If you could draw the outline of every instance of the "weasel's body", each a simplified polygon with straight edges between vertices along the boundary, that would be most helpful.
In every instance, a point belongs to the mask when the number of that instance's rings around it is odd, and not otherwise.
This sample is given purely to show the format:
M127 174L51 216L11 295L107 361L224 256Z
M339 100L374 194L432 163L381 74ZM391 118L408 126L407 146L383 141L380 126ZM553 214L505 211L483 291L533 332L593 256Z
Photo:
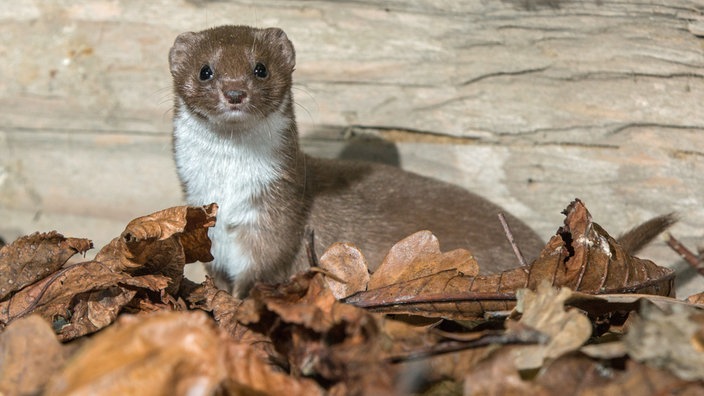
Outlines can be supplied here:
M224 26L197 33L184 33L178 37L170 53L170 63L175 87L174 153L179 175L189 204L202 205L217 202L220 208L216 225L210 232L215 260L207 266L219 285L243 296L256 281L276 282L307 266L303 234L307 225L315 231L318 255L334 241L349 241L358 245L374 269L394 243L415 231L429 229L437 235L443 249L466 248L474 253L483 272L495 272L516 266L516 260L496 217L501 208L482 198L458 187L379 164L318 159L303 154L299 148L291 91L291 77L295 63L294 48L280 29L258 29L240 26ZM507 214L513 233L528 258L534 258L544 243L529 227Z

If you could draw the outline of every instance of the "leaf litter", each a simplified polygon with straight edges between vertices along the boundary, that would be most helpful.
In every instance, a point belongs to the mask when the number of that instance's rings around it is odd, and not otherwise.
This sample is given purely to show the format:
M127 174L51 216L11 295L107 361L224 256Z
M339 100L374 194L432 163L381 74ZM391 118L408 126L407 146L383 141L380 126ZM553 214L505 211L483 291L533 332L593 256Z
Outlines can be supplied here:
M222 394L355 395L390 394L522 394L555 395L696 393L704 391L704 317L698 297L686 302L673 298L673 271L633 256L594 221L582 202L576 199L565 211L565 221L531 265L482 277L470 250L441 251L440 242L427 230L411 235L392 248L376 272L370 275L363 253L351 243L335 243L320 257L319 266L278 285L257 284L244 301L217 289L210 278L198 285L183 277L183 267L190 262L212 260L207 232L216 222L217 206L171 208L132 220L121 235L102 248L93 260L67 264L71 257L93 247L89 240L64 237L56 232L30 235L0 249L0 394L184 394L195 395Z

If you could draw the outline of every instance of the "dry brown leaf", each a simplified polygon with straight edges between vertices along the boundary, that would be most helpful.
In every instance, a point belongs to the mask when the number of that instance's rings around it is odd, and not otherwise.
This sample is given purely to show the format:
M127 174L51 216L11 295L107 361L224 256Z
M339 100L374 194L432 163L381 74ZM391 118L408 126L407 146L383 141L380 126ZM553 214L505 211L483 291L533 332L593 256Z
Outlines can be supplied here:
M568 286L572 290L595 294L604 293L638 293L661 295L669 295L673 293L674 272L669 269L657 266L653 262L628 255L612 237L597 224L592 222L591 216L584 205L580 200L574 200L565 211L566 217L564 226L559 229L557 235L551 238L539 257L531 266L528 287L532 289L544 279L551 280L554 286Z
M388 356L399 356L427 348L437 344L443 337L437 332L431 331L433 325L425 325L419 326L409 324L403 321L395 320L391 320L387 318L382 323L382 330L383 334L390 342L389 348L385 351Z
M618 370L610 366L608 362L601 364L582 355L576 354L561 357L553 361L547 362L534 382L551 395L578 395L582 392L591 388L598 388L608 383L615 377L619 375ZM619 393L623 395L631 394L627 389L623 389L624 393Z
M206 232L208 227L214 225L214 215L218 207L213 204L206 207L175 207L133 220L122 234L99 252L94 261L72 265L48 274L42 269L41 275L44 279L37 281L17 292L7 301L0 302L0 322L6 323L33 312L43 316L46 320L60 322L66 318L67 324L61 325L60 338L66 340L96 331L112 322L122 308L133 300L140 290L162 291L170 284L170 292L175 294L183 277L183 267L188 259L211 259L210 254L204 255L203 251L210 247ZM1 251L11 253L7 257L24 264L24 251L37 252L33 257L42 263L46 262L46 256L54 254L61 265L74 253L86 249L90 244L88 240L67 239L56 233L30 236L19 240L17 245L6 247ZM169 296L163 302L176 301ZM24 284L26 276L21 275L20 279ZM58 250L49 250L54 244ZM136 306L145 305L138 302ZM50 269L56 269L54 264Z
M379 268L372 275L369 282L369 289L375 289L389 285L422 277L445 271L453 270L466 276L476 276L479 272L478 264L470 252L463 249L459 249L444 253L440 252L440 244L437 238L429 231L420 231L405 238L394 245L387 254Z
M91 240L74 238L67 238L54 231L47 233L37 233L19 238L11 244L0 248L0 301L12 293L49 275L63 266L76 253L84 253L93 247Z
M349 243L343 243L337 242L330 246L319 259L319 264L321 268L327 271L335 277L326 276L325 280L336 299L341 299L347 297L357 292L366 290L370 279L367 262L362 253L357 247Z
M197 285L189 281L183 283L180 295L188 302L188 306L192 309L200 309L207 312L211 312L219 328L230 335L231 339L240 343L249 345L263 358L275 354L271 341L267 335L254 331L238 321L244 315L241 308L243 301L222 290L218 289L214 284L212 278L206 276L206 281L201 284Z
M429 317L441 317L458 320L482 319L485 312L494 311L507 311L513 308L515 301L515 290L525 287L525 278L521 279L517 276L507 276L503 282L501 275L469 277L463 276L451 269L436 274L359 293L344 299L345 302L380 313L419 315Z
M617 372L616 378L609 377L600 364L594 362L592 371L596 371L596 375L607 376L608 382L604 381L600 384L584 383L580 395L585 396L614 396L629 395L650 396L671 395L694 396L704 394L704 385L701 381L691 382L685 381L666 371L660 370L632 361L627 361L625 373ZM559 384L560 373L554 373L547 371L545 377L554 377L553 381L556 395L564 395L565 388ZM562 369L561 361L557 361L552 366ZM583 375L584 370L575 373L580 379ZM562 393L558 393L557 389L563 391Z
M506 347L499 350L488 359L479 364L471 371L466 374L464 381L464 394L476 396L489 395L527 395L546 396L550 394L547 391L538 385L530 381L524 381L514 366L511 354L514 347ZM570 394L564 393L560 395Z
M225 385L226 394L252 394L252 392L259 392L263 394L296 396L321 395L325 394L322 388L314 381L306 378L295 378L277 370L264 360L258 352L249 345L229 343L227 348L228 376L228 381Z
M7 323L15 318L29 313L28 309L39 310L50 310L49 315L44 318L50 320L53 314L65 313L71 301L76 294L96 289L103 285L113 285L126 277L124 274L117 274L99 263L91 261L67 267L17 293L9 300L0 303L0 321Z
M563 355L576 350L588 340L592 333L592 323L585 315L574 309L566 311L564 305L565 301L569 298L572 292L568 288L555 289L545 282L538 287L537 293L527 289L520 289L517 294L517 303L515 311L522 314L519 322L507 321L508 330L515 329L517 324L537 330L549 336L549 340L546 344L538 345L528 345L514 349L515 366L520 370L540 368L546 359L555 359Z
M92 333L109 325L117 318L119 311L133 299L136 294L136 290L131 290L118 286L112 286L107 288L88 292L82 295L76 295L78 302L73 308L69 324L62 326L60 330L62 340L74 339L83 335Z
M162 274L171 279L168 290L172 295L178 291L183 275L184 264L195 261L211 262L210 242L207 236L207 228L214 226L217 205L211 204L201 207L178 206L170 208L132 220L127 226L120 237L114 239L97 254L95 260L103 263L115 271L124 271L137 274Z
M383 363L381 339L379 333L381 319L361 309L338 302L327 287L321 273L304 273L293 277L289 282L277 286L260 284L256 285L237 313L239 320L251 328L266 329L277 350L286 358L294 376L311 376L324 379L327 383L335 383L339 392L343 388L352 394L369 394L384 389L386 393L391 392L394 368Z
M704 293L700 293L689 296L686 301L690 303L695 304L704 305Z
M134 289L161 290L166 287L167 279L157 275L148 275L136 277L123 273L116 273L100 263L93 261L65 267L53 275L19 291L8 300L0 303L0 321L6 323L30 313L36 313L51 322L64 317L68 323L59 330L59 336L63 341L77 337L100 329L99 325L108 325L108 320L98 320L98 316L114 318L121 307L125 305L134 295ZM90 304L92 309L88 310L84 304Z
M704 313L686 305L671 305L666 311L644 301L642 308L631 324L624 340L629 355L634 359L652 366L666 369L681 378L687 380L704 380Z
M115 325L98 334L78 351L61 373L51 378L45 393L53 395L70 395L111 394L115 395L152 394L213 394L227 376L226 348L221 347L227 342L216 330L211 320L202 312L163 312L139 316L122 316Z
M457 381L462 381L465 376L474 370L478 363L491 356L491 354L501 347L489 345L481 348L460 350L449 353L437 354L421 359L417 359L406 361L399 365L400 372L399 377L402 381L398 386L402 390L401 394L408 394L419 393L418 385L425 383L432 383L450 379Z
M703 382L688 382L678 378L670 373L643 365L633 361L626 361L625 369L619 368L620 364L609 365L608 361L591 360L581 355L568 355L550 363L543 368L535 382L552 395L560 396L567 394L589 396L654 395L698 395L704 392Z
M419 315L457 319L480 319L486 312L511 310L515 303L515 291L521 288L535 290L540 283L546 280L554 286L565 286L586 293L640 293L662 295L670 295L673 291L674 274L672 270L657 266L652 262L627 255L619 246L617 242L595 223L582 203L577 199L565 211L566 217L565 224L550 241L539 257L527 268L519 268L495 275L470 277L447 271L359 293L349 297L345 301L377 312Z
M538 372L535 378L522 378L510 362L511 347L500 351L490 359L480 364L477 369L470 373L465 380L465 394L480 395L532 395L555 396L569 395L598 396L643 395L643 396L673 394L694 396L700 394L704 389L701 382L686 382L667 372L642 365L632 361L627 361L625 369L620 368L621 364L617 361L612 363L607 360L593 360L581 354L568 354L548 363Z
M4 332L0 333L0 395L23 395L38 394L44 387L49 377L62 367L65 361L64 349L57 339L51 327L45 320L38 316L34 315L13 322L7 327Z

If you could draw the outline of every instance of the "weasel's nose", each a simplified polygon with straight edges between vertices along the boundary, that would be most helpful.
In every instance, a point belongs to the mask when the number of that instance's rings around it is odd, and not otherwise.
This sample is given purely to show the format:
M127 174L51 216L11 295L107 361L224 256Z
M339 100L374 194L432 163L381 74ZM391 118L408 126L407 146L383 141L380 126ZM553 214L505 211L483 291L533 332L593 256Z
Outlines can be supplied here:
M229 91L224 91L224 94L230 104L240 104L244 102L247 97L247 95L246 91L240 90L227 90Z

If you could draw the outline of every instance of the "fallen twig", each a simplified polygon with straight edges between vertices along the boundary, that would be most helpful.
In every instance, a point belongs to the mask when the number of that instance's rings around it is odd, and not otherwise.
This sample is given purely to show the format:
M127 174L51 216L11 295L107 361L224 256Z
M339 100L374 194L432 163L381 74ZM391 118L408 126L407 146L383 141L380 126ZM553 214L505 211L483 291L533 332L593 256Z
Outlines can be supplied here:
M527 329L519 332L498 332L485 335L477 339L469 341L450 341L440 343L428 348L424 348L409 352L402 355L391 356L385 359L390 363L398 363L425 358L442 354L483 347L492 344L502 345L519 344L538 344L547 342L550 337L536 330Z
M518 246L515 241L512 233L503 213L499 212L498 216L504 230L507 238L519 262L520 266L524 268L524 271L528 271L527 267L528 265Z
M704 267L702 264L702 260L700 256L693 253L678 240L670 233L668 233L667 244L677 253L700 274L704 276Z

